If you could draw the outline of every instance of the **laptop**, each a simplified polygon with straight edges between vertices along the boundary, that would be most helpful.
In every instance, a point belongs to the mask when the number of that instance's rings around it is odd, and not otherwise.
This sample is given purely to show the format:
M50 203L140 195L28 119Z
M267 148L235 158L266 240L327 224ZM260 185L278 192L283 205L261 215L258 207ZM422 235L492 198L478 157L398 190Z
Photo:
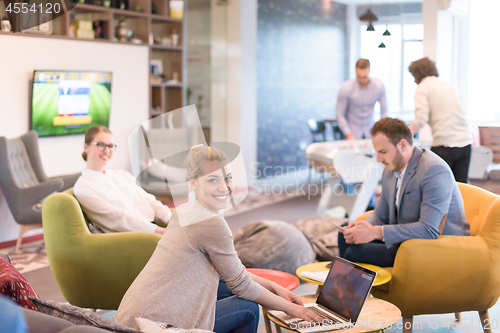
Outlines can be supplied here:
M354 326L357 320L371 289L377 273L368 269L339 257L336 257L332 262L332 266L316 302L303 305L323 318L323 322L313 324L298 318L294 318L281 311L269 311L270 315L287 325L290 329L305 333L327 331L352 327Z

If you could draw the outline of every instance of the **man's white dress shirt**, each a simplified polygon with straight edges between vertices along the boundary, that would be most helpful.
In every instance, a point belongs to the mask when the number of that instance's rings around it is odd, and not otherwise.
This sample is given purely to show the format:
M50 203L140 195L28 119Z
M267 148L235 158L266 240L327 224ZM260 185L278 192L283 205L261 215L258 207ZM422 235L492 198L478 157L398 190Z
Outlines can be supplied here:
M404 175L406 171L408 165L406 165L402 172L396 171L395 170L394 174L396 178L396 185L395 206L398 210L399 208L399 197L402 183ZM382 241L385 241L384 228L382 225L382 233L383 237Z

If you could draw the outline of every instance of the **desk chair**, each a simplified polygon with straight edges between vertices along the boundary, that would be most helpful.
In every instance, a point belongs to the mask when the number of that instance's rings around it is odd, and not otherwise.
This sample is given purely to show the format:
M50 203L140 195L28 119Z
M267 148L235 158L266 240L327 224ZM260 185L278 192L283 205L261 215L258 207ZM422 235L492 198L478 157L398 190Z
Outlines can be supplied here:
M332 129L333 139L336 140L345 140L346 138L344 134L339 127L337 121L335 120L330 120L332 121L327 121L329 122Z
M308 126L311 133L311 141L312 143L317 142L322 142L326 141L326 126L324 121L318 121L312 118L308 120ZM317 139L318 134L322 136L322 139Z

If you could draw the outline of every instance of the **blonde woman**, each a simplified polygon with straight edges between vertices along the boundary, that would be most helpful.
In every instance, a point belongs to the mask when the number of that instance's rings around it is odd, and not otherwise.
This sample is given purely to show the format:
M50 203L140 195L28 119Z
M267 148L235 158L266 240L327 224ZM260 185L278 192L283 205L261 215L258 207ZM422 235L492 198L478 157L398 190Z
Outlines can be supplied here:
M232 332L245 333L257 332L259 315L257 303L272 309L282 310L292 316L301 318L305 320L321 322L321 318L303 306L299 298L291 292L275 283L248 273L235 252L232 234L224 218L219 215L220 210L225 209L229 203L231 190L233 183L231 171L224 153L217 149L205 146L196 146L191 149L186 159L190 185L195 195L195 200L177 207L165 232L150 260L131 286L123 298L115 316L117 322L133 327L139 328L134 319L141 317L154 321L168 323L179 327L212 330L218 333ZM220 276L226 281L220 283Z
M167 223L172 215L170 209L157 200L154 196L146 192L136 184L135 178L129 173L123 170L113 170L105 168L113 156L117 145L113 143L113 135L107 127L97 125L92 127L86 132L84 146L83 159L87 162L87 166L82 172L81 176L74 185L74 193L87 217L92 221L93 225L106 232L142 231L163 234L166 229L153 224L154 220Z

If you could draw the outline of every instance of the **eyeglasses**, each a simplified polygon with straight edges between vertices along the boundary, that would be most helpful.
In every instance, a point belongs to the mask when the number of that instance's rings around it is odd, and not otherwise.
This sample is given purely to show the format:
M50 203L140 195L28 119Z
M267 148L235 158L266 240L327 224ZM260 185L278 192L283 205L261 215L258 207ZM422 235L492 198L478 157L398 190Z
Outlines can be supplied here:
M99 150L103 151L107 148L105 147L109 148L110 151L115 151L117 147L117 145L115 144L107 144L100 142L96 143L93 143L91 144L97 146Z

